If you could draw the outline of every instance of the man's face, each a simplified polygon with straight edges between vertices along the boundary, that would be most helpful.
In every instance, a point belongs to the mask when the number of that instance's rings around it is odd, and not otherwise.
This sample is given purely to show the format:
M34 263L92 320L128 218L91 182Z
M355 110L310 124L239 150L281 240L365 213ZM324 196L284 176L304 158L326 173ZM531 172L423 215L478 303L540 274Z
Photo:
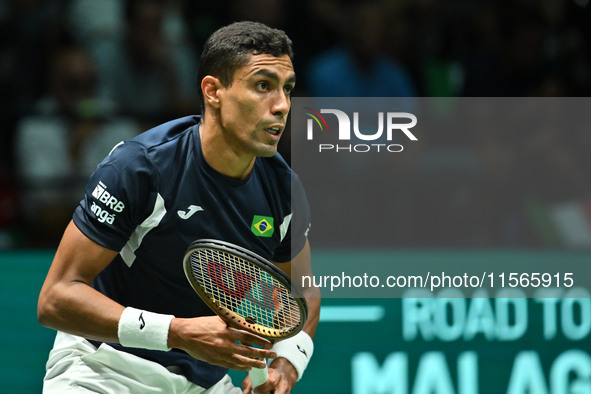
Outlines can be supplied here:
M277 150L277 145L284 130L291 103L290 95L295 83L295 75L292 63L289 57L285 55L278 57L266 54L251 56L246 64L235 71L233 81L229 86L219 89L220 106L219 110L222 132L227 143L236 155L249 155L265 157L273 156Z

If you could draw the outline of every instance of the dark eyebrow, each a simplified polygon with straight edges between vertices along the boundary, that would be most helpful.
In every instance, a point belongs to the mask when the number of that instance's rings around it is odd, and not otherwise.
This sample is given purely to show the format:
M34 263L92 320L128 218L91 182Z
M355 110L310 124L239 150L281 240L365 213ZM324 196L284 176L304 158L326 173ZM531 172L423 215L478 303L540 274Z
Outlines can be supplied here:
M270 71L266 69L261 69L254 73L253 76L262 75L277 82L278 80L279 82L279 76L274 72ZM295 84L296 79L295 74L286 80L287 83L291 83Z

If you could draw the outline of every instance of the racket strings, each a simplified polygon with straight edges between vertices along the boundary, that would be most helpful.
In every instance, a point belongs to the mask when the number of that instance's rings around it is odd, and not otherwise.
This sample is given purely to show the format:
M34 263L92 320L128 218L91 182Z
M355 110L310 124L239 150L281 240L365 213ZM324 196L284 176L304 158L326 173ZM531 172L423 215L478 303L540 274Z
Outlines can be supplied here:
M207 296L218 306L226 309L241 317L250 324L256 324L265 328L289 332L300 324L302 318L298 304L289 290L279 281L256 265L240 257L227 252L210 249L198 249L190 255L191 271L193 277L199 284Z

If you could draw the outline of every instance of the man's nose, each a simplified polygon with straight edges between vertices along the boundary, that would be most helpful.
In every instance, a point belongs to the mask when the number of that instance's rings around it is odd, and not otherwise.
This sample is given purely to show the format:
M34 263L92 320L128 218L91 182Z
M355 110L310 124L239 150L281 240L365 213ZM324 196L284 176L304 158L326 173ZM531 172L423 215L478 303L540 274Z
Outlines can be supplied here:
M278 116L285 117L289 111L290 107L290 95L282 91L277 94L275 99L271 110L274 116Z

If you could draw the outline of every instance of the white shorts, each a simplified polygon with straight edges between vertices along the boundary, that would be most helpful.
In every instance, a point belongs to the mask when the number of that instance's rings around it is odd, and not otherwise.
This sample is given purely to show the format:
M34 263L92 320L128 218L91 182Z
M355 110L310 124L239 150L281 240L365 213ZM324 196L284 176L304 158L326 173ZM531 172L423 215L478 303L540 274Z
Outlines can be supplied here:
M209 389L205 389L189 381L183 376L172 372L163 366L128 353L117 350L106 344L102 344L97 350L90 342L83 338L61 332L58 332L46 366L46 374L44 380L43 393L50 394L74 393L143 394L157 393L164 394L237 394L242 393L241 389L234 386L228 375Z

